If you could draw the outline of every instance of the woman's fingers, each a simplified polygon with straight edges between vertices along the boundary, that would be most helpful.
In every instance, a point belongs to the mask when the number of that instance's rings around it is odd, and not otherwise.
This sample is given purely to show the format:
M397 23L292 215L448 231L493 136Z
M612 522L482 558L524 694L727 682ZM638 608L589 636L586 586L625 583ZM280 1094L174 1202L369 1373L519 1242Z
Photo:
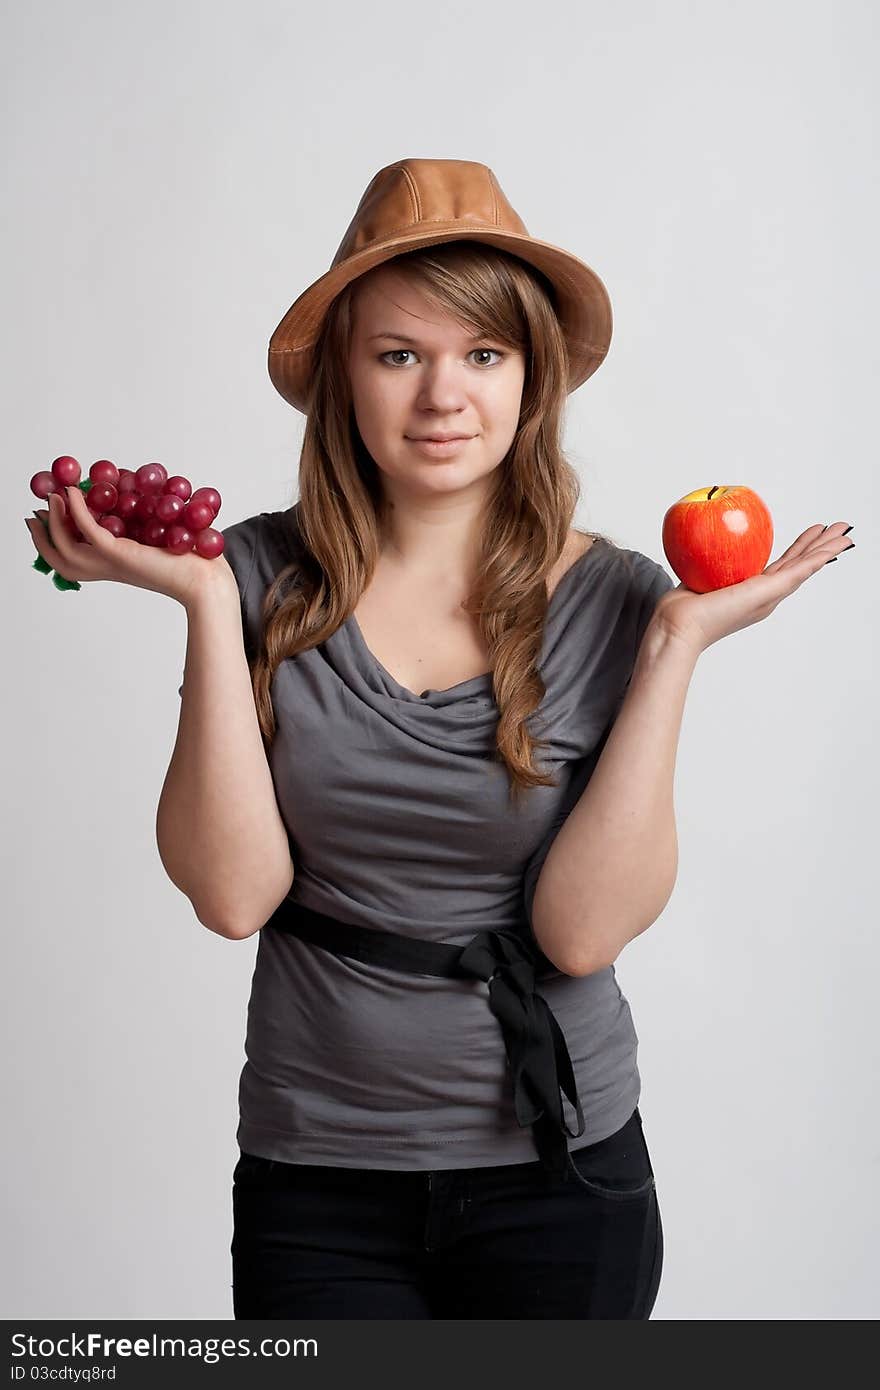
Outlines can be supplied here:
M77 487L70 487L63 493L50 494L50 508L55 502L51 515L57 520L58 528L55 534L59 540L63 538L74 544L78 544L76 532L93 542L92 518L81 490ZM77 493L77 501L73 502L73 493Z
M76 525L80 533L92 544L100 545L105 537L116 538L105 528L101 527L86 503L85 495L78 486L73 485L66 489L69 516Z
M847 522L837 522L829 525L822 530L814 537L805 549L805 553L817 552L820 548L824 549L829 545L836 549L836 544L851 527Z
M845 534L853 528L848 523L836 522L824 529L796 558L801 561L819 562L814 568L821 568L830 558L835 558L854 544Z
M804 531L776 560L766 567L764 573L772 574L794 561L821 555L826 559L830 556L838 554L849 545L848 540L845 545L836 544L841 540L844 532L850 529L849 523L837 522L825 527L818 523Z
M47 504L49 508L49 520L48 525L50 538L57 554L69 565L75 562L71 553L71 547L75 544L67 519L67 513L63 501L55 494L50 494Z
M42 521L29 520L28 525L35 547L40 555L48 564L65 578L74 578L64 570L66 562L55 547L48 525L44 525Z
M82 519L82 513L89 513L80 489L73 489L79 493L79 506L68 511L61 494L53 493L46 499L48 511L40 515L46 517L45 527L42 522L36 527L30 526L32 538L39 553L58 573L69 579L83 579L88 577L83 571L82 562L89 553L93 554L89 534L82 540L78 539L74 527L82 534L90 529L103 533L104 528L99 528L89 515Z
M825 529L821 524L816 524L803 532L767 569L772 570L791 560L799 559L820 536L824 537Z

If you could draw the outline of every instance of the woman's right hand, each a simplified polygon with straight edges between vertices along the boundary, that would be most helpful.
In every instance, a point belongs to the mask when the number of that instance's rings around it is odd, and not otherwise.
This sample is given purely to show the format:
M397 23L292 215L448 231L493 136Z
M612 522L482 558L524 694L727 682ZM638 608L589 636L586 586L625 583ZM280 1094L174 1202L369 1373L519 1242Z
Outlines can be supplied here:
M68 580L82 582L111 580L168 595L186 607L210 582L227 583L237 592L235 577L224 555L208 560L193 552L176 555L160 547L146 545L127 537L117 537L99 524L88 507L82 490L74 485L66 489L68 500L67 508L59 495L51 494L48 499L48 511L46 527L41 520L28 522L37 551L54 570ZM84 540L76 540L72 522Z

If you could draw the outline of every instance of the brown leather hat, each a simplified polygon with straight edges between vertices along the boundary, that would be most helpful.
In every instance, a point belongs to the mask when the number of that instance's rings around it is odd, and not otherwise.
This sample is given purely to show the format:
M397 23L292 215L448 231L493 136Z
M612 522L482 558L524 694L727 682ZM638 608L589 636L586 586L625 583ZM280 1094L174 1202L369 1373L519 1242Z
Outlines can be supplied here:
M296 299L271 336L268 352L268 371L275 388L291 405L305 413L312 366L312 353L327 307L346 285L377 265L416 247L462 240L480 242L506 250L538 268L553 284L557 297L557 312L570 356L569 392L575 390L598 368L607 353L612 331L612 310L607 290L597 274L581 260L552 244L531 237L503 193L493 171L481 163L457 160L403 159L380 170L370 182L328 270Z

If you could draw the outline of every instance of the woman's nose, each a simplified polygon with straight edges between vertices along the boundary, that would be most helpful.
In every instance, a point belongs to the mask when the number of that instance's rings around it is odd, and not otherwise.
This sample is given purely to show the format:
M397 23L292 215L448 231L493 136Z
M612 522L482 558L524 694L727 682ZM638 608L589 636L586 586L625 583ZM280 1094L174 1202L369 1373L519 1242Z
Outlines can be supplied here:
M467 405L467 397L461 375L462 368L455 362L450 363L438 362L427 368L421 377L417 403L424 407L432 407L437 410L453 411Z

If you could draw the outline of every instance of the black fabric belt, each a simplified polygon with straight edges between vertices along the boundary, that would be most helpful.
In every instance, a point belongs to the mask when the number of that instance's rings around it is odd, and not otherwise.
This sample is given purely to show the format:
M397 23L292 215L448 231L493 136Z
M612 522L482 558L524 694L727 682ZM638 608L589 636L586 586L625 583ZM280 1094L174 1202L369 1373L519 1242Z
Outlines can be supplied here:
M425 941L378 929L357 927L303 906L287 898L265 924L329 950L371 964L423 975L478 978L488 983L490 1008L499 1021L507 1054L517 1120L521 1128L531 1126L537 1153L549 1176L562 1177L571 1174L582 1182L567 1146L566 1136L581 1137L585 1127L571 1060L562 1030L542 995L536 992L536 971L543 965L555 969L537 946L510 930L480 930L465 947ZM561 1092L576 1110L578 1129L572 1132L565 1123Z

